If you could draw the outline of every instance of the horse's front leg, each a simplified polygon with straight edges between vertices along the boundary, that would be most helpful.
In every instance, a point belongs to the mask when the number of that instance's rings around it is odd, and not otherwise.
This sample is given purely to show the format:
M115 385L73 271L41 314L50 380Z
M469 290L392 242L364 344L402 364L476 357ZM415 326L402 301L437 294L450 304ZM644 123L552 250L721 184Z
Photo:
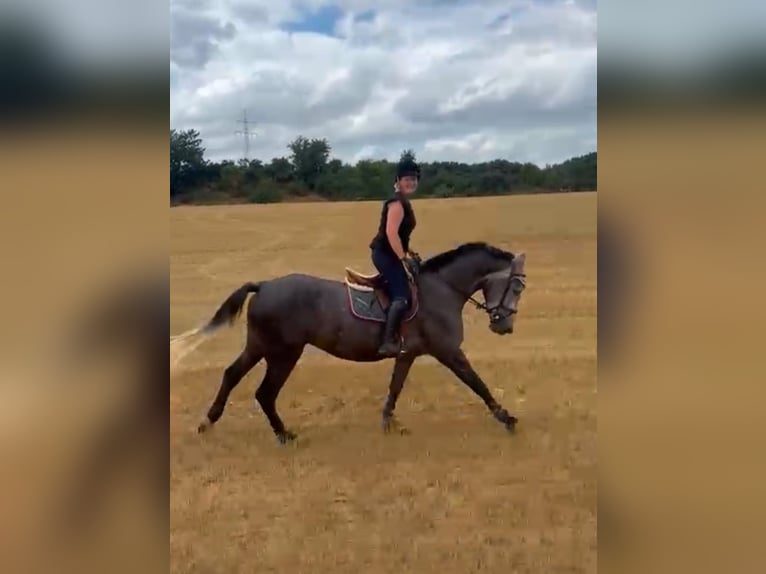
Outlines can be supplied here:
M503 423L508 431L513 431L517 422L517 418L513 416L497 402L483 381L473 368L464 353L459 349L452 350L438 353L435 358L454 373L457 377L480 397L496 419L500 422Z
M394 412L397 400L402 390L411 367L415 359L415 354L401 354L396 357L389 387L389 393L383 411L382 420L382 424L384 432L398 431L403 434L408 433L407 429L399 424L394 417Z

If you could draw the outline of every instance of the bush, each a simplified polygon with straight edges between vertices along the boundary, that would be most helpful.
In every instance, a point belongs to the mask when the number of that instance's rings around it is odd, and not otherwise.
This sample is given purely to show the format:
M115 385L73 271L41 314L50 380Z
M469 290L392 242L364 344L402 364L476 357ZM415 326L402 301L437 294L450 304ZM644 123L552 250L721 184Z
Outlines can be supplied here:
M283 200L282 192L280 186L271 180L262 180L248 195L248 200L253 203L277 203Z

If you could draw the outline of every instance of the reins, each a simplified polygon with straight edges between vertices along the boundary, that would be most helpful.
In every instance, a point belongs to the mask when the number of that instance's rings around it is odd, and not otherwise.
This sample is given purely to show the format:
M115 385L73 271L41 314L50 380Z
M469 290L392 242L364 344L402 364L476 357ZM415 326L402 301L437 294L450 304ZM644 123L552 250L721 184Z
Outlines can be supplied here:
M521 280L522 284L525 285L526 274L518 273L510 273L509 277L502 295L497 306L488 307L487 304L476 300L472 295L468 295L460 289L458 289L447 280L440 276L440 279L455 292L464 297L474 305L478 309L483 310L490 315L498 309L502 307L502 304L506 297L511 286L513 279L517 278Z

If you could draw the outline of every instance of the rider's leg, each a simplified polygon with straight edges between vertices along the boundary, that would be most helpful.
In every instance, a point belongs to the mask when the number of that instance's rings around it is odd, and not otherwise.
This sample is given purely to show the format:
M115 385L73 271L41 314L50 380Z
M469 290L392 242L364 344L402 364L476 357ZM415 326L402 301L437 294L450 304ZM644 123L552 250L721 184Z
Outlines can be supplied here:
M408 308L409 288L408 278L402 264L396 257L383 253L373 252L373 262L386 280L387 293L390 299L385 326L383 330L383 338L382 343L378 350L378 354L385 356L395 356L400 350L399 327Z

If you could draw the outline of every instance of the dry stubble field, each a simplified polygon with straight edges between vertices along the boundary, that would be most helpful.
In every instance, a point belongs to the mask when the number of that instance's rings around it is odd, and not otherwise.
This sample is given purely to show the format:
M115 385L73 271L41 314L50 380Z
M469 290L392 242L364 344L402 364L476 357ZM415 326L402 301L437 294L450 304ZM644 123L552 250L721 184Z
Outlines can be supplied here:
M407 436L386 436L380 430L380 412L386 395L391 361L356 365L308 348L276 403L286 425L300 435L296 446L279 447L253 395L266 367L262 361L235 389L222 419L209 434L197 435L195 429L217 390L223 370L237 356L244 342L244 315L235 326L206 341L175 366L171 374L171 571L176 572L225 573L282 573L523 572L596 572L596 193L580 194L416 201L418 224L412 245L425 257L465 241L485 240L510 250L526 252L528 281L513 336L499 337L488 331L486 314L466 305L464 350L495 395L521 420L516 435L509 435L488 414L478 398L440 365L425 357L416 361L397 407L398 418L413 432ZM171 332L176 335L206 321L225 297L244 282L296 271L341 278L345 265L371 271L367 244L379 221L379 202L188 207L171 209Z

